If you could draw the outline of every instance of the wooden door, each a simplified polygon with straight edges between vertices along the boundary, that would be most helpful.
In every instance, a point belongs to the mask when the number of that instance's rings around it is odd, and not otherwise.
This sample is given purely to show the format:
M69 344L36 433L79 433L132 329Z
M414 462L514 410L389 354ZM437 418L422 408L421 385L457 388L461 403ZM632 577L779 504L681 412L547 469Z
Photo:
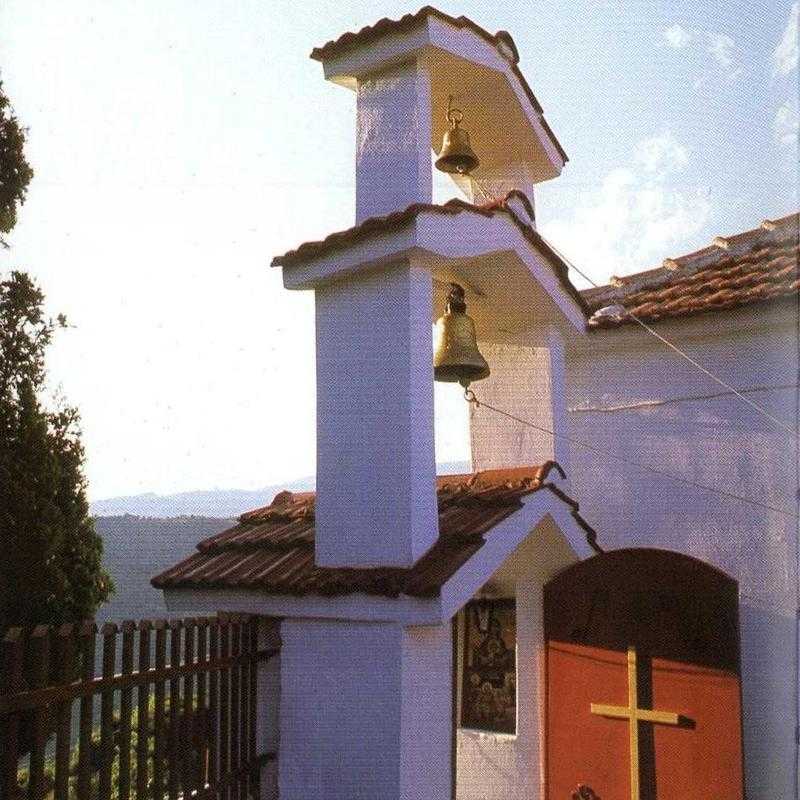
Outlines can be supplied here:
M737 583L708 565L680 554L650 549L630 549L605 553L569 568L545 587L545 627L547 649L546 763L548 800L568 800L576 794L608 800L707 800L712 797L743 798Z

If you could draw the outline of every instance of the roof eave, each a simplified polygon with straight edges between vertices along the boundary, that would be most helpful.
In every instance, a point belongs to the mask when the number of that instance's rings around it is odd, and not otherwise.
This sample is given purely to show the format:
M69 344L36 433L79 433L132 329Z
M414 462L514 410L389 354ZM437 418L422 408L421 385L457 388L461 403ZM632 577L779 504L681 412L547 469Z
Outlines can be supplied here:
M543 109L519 67L519 56L512 38L507 32L492 34L466 17L453 17L430 6L425 6L417 12L395 20L384 19L355 33L345 33L337 39L312 50L311 58L322 63L326 79L354 90L360 76L387 68L426 51L452 54L460 59L468 51L482 65L504 76L533 127L550 164L549 178L556 177L569 159L563 147L545 119ZM472 37L468 48L464 44L464 36Z
M350 230L334 234L320 242L306 243L296 250L274 259L272 264L283 268L284 285L290 289L312 289L347 274L370 270L406 259L428 266L435 272L437 267L460 263L501 252L514 252L530 273L531 288L539 286L556 306L570 328L582 334L585 330L588 309L582 297L569 280L568 267L533 228L506 204L483 207L456 200L442 206L419 204L387 217L370 220Z

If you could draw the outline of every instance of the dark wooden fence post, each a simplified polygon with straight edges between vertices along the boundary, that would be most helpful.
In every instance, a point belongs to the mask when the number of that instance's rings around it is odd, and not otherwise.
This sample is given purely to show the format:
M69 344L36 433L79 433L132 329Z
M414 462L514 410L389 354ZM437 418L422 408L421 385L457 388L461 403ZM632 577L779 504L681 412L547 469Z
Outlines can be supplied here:
M166 680L158 677L155 682L154 693L154 740L153 763L153 800L162 800L164 792L165 736L165 694ZM156 620L154 624L155 630L155 668L157 672L164 671L166 664L166 634L167 624L165 620Z
M258 712L258 694L259 664L258 653L259 621L257 617L252 617L248 625L249 654L249 693L247 699L249 723L248 728L248 762L251 766L248 787L249 796L256 800L260 798L260 765L257 748Z
M198 759L199 765L197 781L197 788L199 792L204 791L208 782L208 760L210 732L210 717L207 706L207 685L208 681L206 667L208 660L208 618L202 617L197 620L198 627L197 644L197 660L199 668L197 675L197 699L196 706L203 737L202 749L198 752Z
M230 678L230 774L235 775L240 771L240 755L239 748L240 736L239 723L241 707L240 692L240 680L241 668L238 662L241 652L241 616L237 614L231 618L231 656L234 664L229 668ZM241 800L238 781L231 791L232 800Z
M230 800L229 780L230 762L229 744L230 740L230 667L226 665L221 668L220 675L220 702L219 743L219 770L218 779L221 783L221 789L219 796L221 800ZM220 659L228 659L230 655L230 634L231 624L229 615L220 614Z
M121 691L120 708L119 753L119 785L118 790L119 800L130 800L131 781L132 697L133 690L132 684L124 685ZM130 676L133 670L135 622L131 620L124 620L122 626L121 676L125 677Z
M136 792L137 800L145 800L148 795L148 766L149 732L148 713L150 689L147 680L138 684L137 695L137 712L138 716L137 727ZM139 637L138 670L140 674L147 673L150 666L150 636L151 622L143 619L139 624Z
M18 790L19 723L19 716L13 713L2 720L1 738L2 743L1 764L0 799L5 800L15 800ZM3 639L2 680L0 687L0 694L9 696L22 689L23 659L22 628L10 628Z
M181 620L174 619L169 621L170 637L170 670L172 674L169 683L169 756L168 779L168 795L171 800L177 800L179 790L180 766L179 737L180 711L180 675L174 671L181 664L181 640L182 624Z
M211 666L209 674L209 733L208 780L209 785L215 785L219 779L219 743L220 721L219 688L219 673L217 667ZM218 660L220 656L219 639L220 627L218 618L212 618L210 622L209 639L209 660L212 664Z
M200 739L199 732L196 728L196 721L194 713L194 702L195 680L193 672L187 672L184 679L182 722L180 733L182 738L181 783L184 796L189 796L196 787L198 770L197 763L200 751ZM183 663L187 666L193 666L195 661L195 647L196 619L189 618L184 621L184 648Z
M112 771L116 741L116 734L113 717L114 697L114 689L105 689L101 696L100 755L100 771L98 789L98 800L110 800L112 787ZM101 631L103 638L102 669L102 678L107 681L114 678L116 666L116 640L118 628L115 623L104 623Z
M91 789L91 776L93 704L94 695L89 693L82 696L80 701L79 724L79 749L77 790L79 799L89 798ZM80 636L82 665L81 672L82 682L89 683L93 681L95 670L96 628L94 621L88 620L81 625Z
M54 800L68 800L71 742L72 698L65 698L58 703L56 714L55 777ZM57 679L63 685L69 684L73 679L75 674L75 626L65 622L57 631L55 651L58 667Z
M31 727L28 796L29 800L42 800L45 794L44 773L45 747L49 722L49 708L39 706L30 713ZM49 627L45 625L37 625L28 642L29 654L29 689L36 689L46 686L49 680Z

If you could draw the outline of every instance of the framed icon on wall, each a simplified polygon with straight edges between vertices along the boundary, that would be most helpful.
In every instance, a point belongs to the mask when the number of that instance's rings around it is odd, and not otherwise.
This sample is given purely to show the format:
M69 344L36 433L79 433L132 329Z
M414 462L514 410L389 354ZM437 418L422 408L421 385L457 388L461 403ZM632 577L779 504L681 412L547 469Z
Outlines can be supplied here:
M463 675L461 713L461 727L500 733L516 733L516 612L514 599L472 601L465 607L465 621L463 645Z

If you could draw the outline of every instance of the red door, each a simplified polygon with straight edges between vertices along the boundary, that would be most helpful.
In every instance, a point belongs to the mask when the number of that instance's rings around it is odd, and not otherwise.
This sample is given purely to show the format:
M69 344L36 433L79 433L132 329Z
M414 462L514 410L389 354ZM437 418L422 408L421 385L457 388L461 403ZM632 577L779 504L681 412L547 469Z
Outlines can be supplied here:
M622 550L600 555L566 570L545 588L545 623L547 639L547 698L546 767L549 800L569 800L581 785L602 800L705 800L714 797L741 800L743 791L738 633L738 594L735 582L715 569L683 555L654 550Z

